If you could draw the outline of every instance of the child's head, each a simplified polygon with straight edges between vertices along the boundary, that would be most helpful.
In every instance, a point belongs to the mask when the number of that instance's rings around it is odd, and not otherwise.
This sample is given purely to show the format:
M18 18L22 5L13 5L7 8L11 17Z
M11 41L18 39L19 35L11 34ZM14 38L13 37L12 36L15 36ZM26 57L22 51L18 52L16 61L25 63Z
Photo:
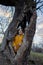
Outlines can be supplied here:
M19 29L19 34L23 34L23 33L22 29Z
M18 29L18 34L23 34L22 28L20 26Z

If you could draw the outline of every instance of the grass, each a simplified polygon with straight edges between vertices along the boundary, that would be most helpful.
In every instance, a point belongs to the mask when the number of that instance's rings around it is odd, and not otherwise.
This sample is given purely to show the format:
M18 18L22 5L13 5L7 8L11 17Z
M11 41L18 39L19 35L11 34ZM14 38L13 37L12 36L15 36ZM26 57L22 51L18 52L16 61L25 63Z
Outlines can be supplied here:
M1 47L1 42L0 45Z
M41 58L39 59L43 59L43 53L31 52L33 51L31 51L30 55L34 57Z
M43 53L32 52L31 50L30 56L30 60L34 62L35 64L33 65L43 65ZM32 64L33 63L29 64L32 65Z

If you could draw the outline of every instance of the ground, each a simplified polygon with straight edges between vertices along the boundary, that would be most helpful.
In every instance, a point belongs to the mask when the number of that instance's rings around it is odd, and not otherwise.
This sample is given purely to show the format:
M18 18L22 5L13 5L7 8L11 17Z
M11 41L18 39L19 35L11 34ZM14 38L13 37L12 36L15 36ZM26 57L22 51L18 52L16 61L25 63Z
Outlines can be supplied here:
M31 52L30 57L30 64L28 65L43 65L43 53L41 53Z
M43 54L41 53L31 52L30 57L29 61L28 59L28 64L26 65L43 65ZM13 64L9 64L11 63L5 60L7 59L4 57L3 58L0 52L0 65L11 65Z

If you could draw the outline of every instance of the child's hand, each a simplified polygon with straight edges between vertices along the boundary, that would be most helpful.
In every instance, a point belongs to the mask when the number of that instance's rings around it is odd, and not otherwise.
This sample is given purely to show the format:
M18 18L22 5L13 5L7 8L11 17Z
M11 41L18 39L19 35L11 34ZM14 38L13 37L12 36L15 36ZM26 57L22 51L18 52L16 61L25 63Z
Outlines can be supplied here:
M16 45L14 48L14 51L16 51L17 47L16 49Z
M21 43L19 43L19 46L21 46Z

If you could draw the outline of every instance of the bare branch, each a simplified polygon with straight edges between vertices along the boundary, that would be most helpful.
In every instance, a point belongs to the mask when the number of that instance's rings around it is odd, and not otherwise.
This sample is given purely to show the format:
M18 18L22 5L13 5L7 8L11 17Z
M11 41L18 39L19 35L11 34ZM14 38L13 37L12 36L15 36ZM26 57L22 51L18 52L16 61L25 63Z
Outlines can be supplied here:
M41 9L41 8L38 9L41 11L42 14L43 12Z
M41 1L39 0L35 3L37 4Z
M43 1L39 1L41 2L36 2L36 4L41 3L43 2Z
M40 9L43 5L42 3L40 6L36 8L36 10Z

